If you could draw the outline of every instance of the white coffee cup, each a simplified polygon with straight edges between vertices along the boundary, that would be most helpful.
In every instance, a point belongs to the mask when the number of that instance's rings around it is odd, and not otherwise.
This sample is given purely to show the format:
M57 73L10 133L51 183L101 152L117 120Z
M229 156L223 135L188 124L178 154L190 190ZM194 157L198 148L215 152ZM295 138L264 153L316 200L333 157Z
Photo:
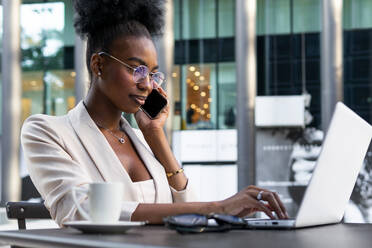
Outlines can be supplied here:
M113 223L117 222L120 216L122 204L123 192L123 183L111 183L103 182L101 183L93 183L89 184L89 189L73 187L72 190L72 194L73 200L80 214L86 219L92 222L97 223ZM76 197L76 191L82 191L88 194L89 206L89 214L81 207Z

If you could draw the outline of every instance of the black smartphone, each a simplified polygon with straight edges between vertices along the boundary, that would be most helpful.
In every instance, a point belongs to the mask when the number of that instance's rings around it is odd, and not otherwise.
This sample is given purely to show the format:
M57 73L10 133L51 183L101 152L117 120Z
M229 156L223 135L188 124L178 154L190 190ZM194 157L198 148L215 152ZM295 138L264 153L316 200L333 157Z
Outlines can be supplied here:
M152 119L156 118L157 116L167 104L168 102L166 98L160 94L158 90L154 89L153 89L151 93L147 96L145 103L141 106L141 109Z

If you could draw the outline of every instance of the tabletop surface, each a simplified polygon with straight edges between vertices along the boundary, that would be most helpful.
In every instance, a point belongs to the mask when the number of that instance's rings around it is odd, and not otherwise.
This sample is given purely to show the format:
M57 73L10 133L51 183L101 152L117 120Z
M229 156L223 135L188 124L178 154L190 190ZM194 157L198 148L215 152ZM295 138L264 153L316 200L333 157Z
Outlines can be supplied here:
M229 232L217 233L189 234L180 234L163 226L149 226L137 227L127 231L125 234L108 235L98 234L84 234L79 231L70 228L60 229L42 229L36 230L4 231L0 232L0 242L5 244L20 245L28 247L96 247L104 248L109 247L205 247L285 247L289 248L294 247L310 248L331 247L336 247L340 248L345 247L351 248L364 247L371 247L372 241L372 224L338 224L317 227L305 228L294 230L234 230Z

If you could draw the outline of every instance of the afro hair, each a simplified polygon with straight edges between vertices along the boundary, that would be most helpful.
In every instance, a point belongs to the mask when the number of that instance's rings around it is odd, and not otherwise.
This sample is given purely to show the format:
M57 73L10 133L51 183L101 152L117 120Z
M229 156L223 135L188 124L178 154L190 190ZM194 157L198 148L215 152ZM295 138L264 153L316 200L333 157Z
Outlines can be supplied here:
M92 0L74 0L74 7L77 15L75 15L74 26L78 35L79 35L83 38L88 37L107 27L123 24L134 21L139 23L146 27L151 36L159 35L163 32L164 20L163 16L164 10L164 4L165 0Z

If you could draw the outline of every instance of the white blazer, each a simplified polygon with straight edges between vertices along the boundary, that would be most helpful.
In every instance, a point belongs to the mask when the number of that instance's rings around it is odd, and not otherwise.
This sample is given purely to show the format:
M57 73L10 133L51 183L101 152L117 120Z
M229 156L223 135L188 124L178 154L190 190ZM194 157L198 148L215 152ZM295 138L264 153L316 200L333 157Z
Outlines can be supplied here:
M75 186L86 188L90 182L122 182L124 186L124 200L120 220L129 220L140 202L140 198L136 193L132 180L104 136L91 118L81 101L76 107L63 116L33 115L26 120L21 130L21 141L30 176L34 184L45 201L45 205L49 210L53 219L61 226L67 221L82 219L73 202L71 192L71 188ZM130 138L137 152L153 178L156 192L155 203L166 203L192 201L196 200L195 195L189 184L185 190L177 191L170 187L167 180L164 168L155 158L139 130L139 137L126 120L122 118L122 127ZM88 209L87 195L77 190L77 197L82 203L83 208Z

